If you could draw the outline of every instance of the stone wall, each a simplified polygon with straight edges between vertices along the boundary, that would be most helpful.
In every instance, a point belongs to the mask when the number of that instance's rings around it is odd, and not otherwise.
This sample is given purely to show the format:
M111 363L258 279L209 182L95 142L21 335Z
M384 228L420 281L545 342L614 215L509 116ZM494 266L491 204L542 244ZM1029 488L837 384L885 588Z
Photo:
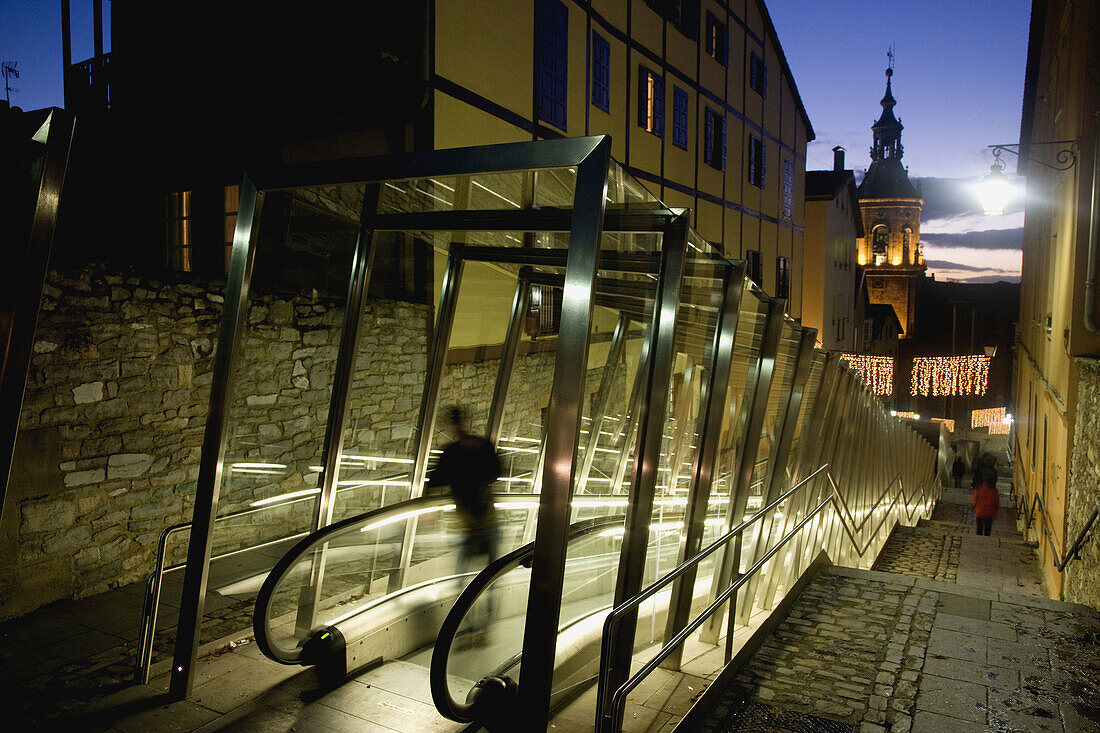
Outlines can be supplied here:
M1092 512L1100 503L1100 360L1080 358L1076 360L1079 373L1073 443L1069 481L1066 526L1067 544L1077 538ZM1088 605L1100 610L1100 523L1093 526L1080 551L1080 559L1072 561L1066 568L1063 591L1065 600Z
M144 578L153 568L158 537L165 528L191 519L222 301L219 284L153 282L92 269L71 273L50 272L47 277L0 537L0 619L19 615L51 601L85 596ZM316 487L344 306L318 298L254 294L237 372L220 509L223 514L284 493ZM374 299L366 306L345 431L344 454L411 458L415 448L415 428L427 360L431 306ZM555 353L551 347L518 357L505 415L505 435L537 436L552 381ZM497 358L468 358L445 369L440 391L440 404L465 404L477 429L484 428L498 364ZM313 513L310 500L218 525L214 553L306 529ZM346 467L340 477L364 482L343 489L336 514L345 516L401 498L402 488L375 484L407 478L407 463L364 462ZM587 393L595 392L602 369L591 369L587 381ZM534 460L520 454L515 470L532 469ZM171 554L180 559L187 534L182 533ZM436 444L449 438L437 430Z

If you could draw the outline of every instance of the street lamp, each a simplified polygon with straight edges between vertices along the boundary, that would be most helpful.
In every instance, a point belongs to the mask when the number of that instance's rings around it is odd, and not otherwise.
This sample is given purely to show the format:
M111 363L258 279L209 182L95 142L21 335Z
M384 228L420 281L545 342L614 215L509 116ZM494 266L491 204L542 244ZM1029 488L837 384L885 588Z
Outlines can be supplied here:
M1070 169L1076 164L1076 154L1073 149L1076 144L1076 140L1065 140L1061 141L1035 142L991 145L994 157L990 172L979 184L979 194L985 214L990 215L1002 214L1011 192L1011 186L1008 178L1004 173L1005 164L1000 157L1002 152L1009 152L1028 161L1056 171L1065 171ZM1057 164L1053 164L1034 158L1027 154L1027 148L1035 145L1069 145L1056 153ZM1020 151L1021 147L1025 148L1022 155Z

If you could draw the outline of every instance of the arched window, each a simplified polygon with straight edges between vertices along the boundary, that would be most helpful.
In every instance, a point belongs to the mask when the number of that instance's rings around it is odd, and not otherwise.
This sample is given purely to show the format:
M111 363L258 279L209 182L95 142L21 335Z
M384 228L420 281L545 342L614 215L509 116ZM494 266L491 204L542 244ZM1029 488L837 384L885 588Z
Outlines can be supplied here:
M885 225L879 225L873 228L872 237L872 260L874 265L880 265L885 264L887 260L888 242L888 231Z
M902 262L904 264L909 264L910 262L911 229L906 226L903 230Z

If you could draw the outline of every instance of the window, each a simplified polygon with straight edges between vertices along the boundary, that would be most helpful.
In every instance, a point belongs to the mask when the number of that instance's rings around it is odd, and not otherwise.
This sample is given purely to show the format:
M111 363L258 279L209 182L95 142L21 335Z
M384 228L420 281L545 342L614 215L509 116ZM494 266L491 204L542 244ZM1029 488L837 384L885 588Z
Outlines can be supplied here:
M910 258L911 228L905 227L902 233L903 237L902 256L902 264L909 264Z
M785 299L789 299L790 295L790 279L791 263L790 258L780 256L777 259L776 297Z
M765 187L766 155L765 147L762 139L755 136L750 135L749 139L748 162L747 174L749 183L754 186L761 189Z
M537 112L539 120L566 131L567 24L568 12L564 4L558 0L536 0L536 86Z
M782 201L782 218L790 222L793 217L793 195L794 167L792 159L786 158L783 161L783 178Z
M762 252L757 250L749 250L746 252L747 270L747 275L755 284L762 287Z
M610 50L608 41L597 34L593 32L592 37L592 89L591 94L592 104L605 112L609 112L610 102L609 86L610 80Z
M723 115L708 107L705 110L704 149L704 163L718 170L725 170L726 156L726 121Z
M705 44L707 54L723 65L727 65L728 57L728 36L726 24L722 22L712 13L708 11Z
M224 187L223 217L224 223L225 261L225 269L228 273L231 256L239 207L239 185L231 185Z
M688 96L685 90L674 86L673 93L673 123L672 144L687 151L688 141Z
M698 40L698 31L700 7L700 0L645 0L646 4L650 7L659 15L674 24L681 33L692 40Z
M659 137L663 137L664 89L663 78L645 67L639 66L639 125L647 131Z
M874 226L872 240L872 263L877 266L886 264L888 244L888 231L885 225Z
M171 269L187 272L191 272L193 268L192 257L192 211L191 206L192 192L187 190L168 193L166 223L167 265Z
M761 97L766 97L767 83L767 69L766 65L762 59L753 52L750 57L749 81L751 89L761 95Z

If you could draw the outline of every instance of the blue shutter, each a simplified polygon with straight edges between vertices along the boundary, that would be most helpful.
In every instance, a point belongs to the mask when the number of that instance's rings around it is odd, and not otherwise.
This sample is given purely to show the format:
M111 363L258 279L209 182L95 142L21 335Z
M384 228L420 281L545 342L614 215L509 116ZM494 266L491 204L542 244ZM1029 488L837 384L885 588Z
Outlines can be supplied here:
M747 170L749 183L755 186L758 185L757 180L757 141L755 137L750 136L749 142L748 159L748 165Z
M719 31L721 44L719 61L724 66L728 65L729 34L728 27L724 22L719 25Z
M593 58L592 73L592 101L593 105L609 113L610 98L609 91L610 66L609 61L609 42L594 32L592 38L592 54Z
M551 124L564 131L566 127L567 37L568 10L560 0L536 0L536 74L537 86L536 95L538 116L540 120Z
M706 107L704 139L704 160L708 165L713 165L714 158L713 154L714 134L714 115L710 109Z
M663 137L664 127L664 113L665 109L664 90L664 78L654 75L654 133L659 137Z
M688 114L688 100L687 93L678 87L674 86L673 91L673 132L672 139L673 145L685 150L687 149L688 133L688 122L687 118Z
M638 77L638 123L643 129L647 127L648 77L649 73L645 67L639 66Z
M721 145L720 170L726 170L726 155L727 133L727 121L724 115L721 119Z
M762 138L760 141L760 163L759 188L766 188L766 144Z

